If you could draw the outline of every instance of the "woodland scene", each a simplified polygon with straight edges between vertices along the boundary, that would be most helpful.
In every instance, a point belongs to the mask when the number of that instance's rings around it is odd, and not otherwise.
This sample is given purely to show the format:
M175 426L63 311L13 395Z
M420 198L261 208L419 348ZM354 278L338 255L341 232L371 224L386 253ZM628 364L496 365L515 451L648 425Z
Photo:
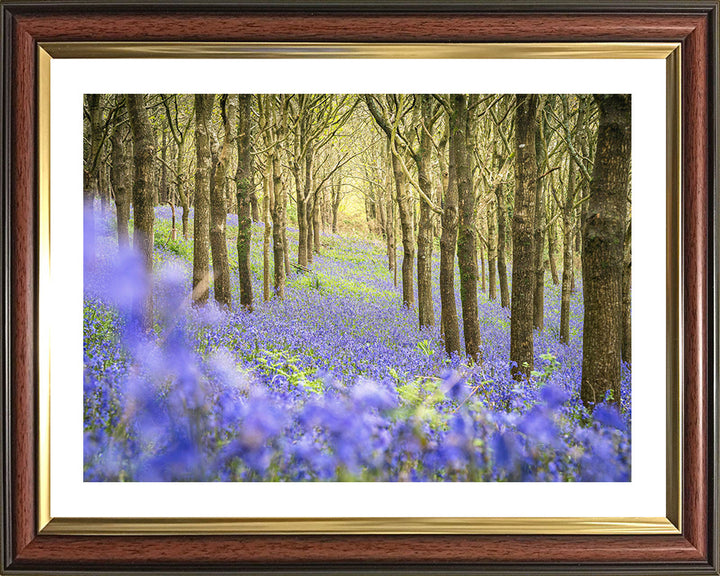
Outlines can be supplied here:
M629 95L605 94L86 94L84 98L84 480L100 481L630 481L631 474L631 100Z

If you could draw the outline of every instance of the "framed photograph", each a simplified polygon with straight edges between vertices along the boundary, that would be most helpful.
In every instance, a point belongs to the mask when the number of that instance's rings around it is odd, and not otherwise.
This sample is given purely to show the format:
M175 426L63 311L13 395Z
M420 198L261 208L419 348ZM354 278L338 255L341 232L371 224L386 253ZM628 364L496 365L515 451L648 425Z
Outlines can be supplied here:
M423 573L648 572L718 574L716 315L717 66L718 2L670 1L661 3L391 4L235 2L3 2L2 259L3 285L2 573Z

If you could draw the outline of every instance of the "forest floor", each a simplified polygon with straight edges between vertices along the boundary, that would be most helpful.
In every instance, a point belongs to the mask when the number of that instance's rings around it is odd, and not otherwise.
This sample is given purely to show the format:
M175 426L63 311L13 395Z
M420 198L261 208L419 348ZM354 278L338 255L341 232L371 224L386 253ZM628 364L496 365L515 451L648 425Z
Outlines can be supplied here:
M95 258L85 265L85 480L524 480L630 480L630 369L624 365L621 414L604 404L589 416L579 399L582 358L582 287L579 275L571 300L570 345L559 344L560 289L545 275L545 330L534 332L535 370L530 379L516 382L509 373L510 312L480 290L479 295L482 363L469 366L464 356L447 357L440 330L439 253L435 246L433 268L435 327L418 329L417 311L401 308L401 286L395 286L383 243L323 233L321 254L315 254L310 273L291 268L284 301L262 299L263 224L253 224L251 261L254 311L238 310L237 216L229 214L227 232L234 307L224 312L211 302L201 309L190 306L193 240L170 240L170 210L157 207L155 224L154 331L133 328L133 313L148 284L132 255L118 255L113 213L101 216L96 223ZM297 229L288 227L290 262L297 260Z

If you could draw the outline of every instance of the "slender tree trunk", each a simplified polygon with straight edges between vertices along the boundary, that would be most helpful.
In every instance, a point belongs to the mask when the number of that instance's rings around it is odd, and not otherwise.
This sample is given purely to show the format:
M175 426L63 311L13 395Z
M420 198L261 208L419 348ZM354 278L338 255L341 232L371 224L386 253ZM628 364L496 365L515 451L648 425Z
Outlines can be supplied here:
M251 199L254 194L253 161L251 133L252 111L252 95L242 93L239 98L238 146L238 161L236 173L237 202L238 216L238 234L237 241L240 297L240 306L249 310L253 310L253 299L250 262L251 262L251 240L252 234Z
M110 194L107 164L104 161L98 168L98 173L99 191L101 203L101 209L104 213L109 210L110 198Z
M183 238L188 241L189 235L189 200L187 192L185 190L185 182L183 172L184 142L180 141L182 142L178 143L176 162L176 188L177 194L182 210L182 224Z
M468 151L471 147L469 140L470 121L466 96L461 94L453 94L451 98L452 110L450 116L450 146L453 151L456 166L455 173L458 196L459 214L457 247L460 276L460 292L462 308L465 348L468 358L480 361L480 351L479 314L477 296L477 284L478 278L475 224L475 196L472 184L471 164Z
M395 179L397 202L399 212L403 250L402 272L403 306L409 308L414 308L414 292L413 273L415 253L415 246L411 200L406 177L402 170L399 159L394 154L392 157L393 171Z
M281 181L280 168L280 163L277 157L278 151L276 150L272 156L272 198L273 198L271 215L273 223L272 227L273 249L274 289L275 296L282 300L285 298L285 282L284 249L283 235L284 221L283 216L284 192Z
M307 267L307 234L306 211L306 202L301 191L296 194L298 227L298 258L297 256L298 265L302 267Z
M167 179L167 134L164 128L162 130L162 140L161 157L162 161L160 164L160 169L161 173L160 178L160 185L158 193L158 204L162 204L168 202L169 198Z
M312 193L308 200L306 210L306 237L307 235L306 245L307 259L308 265L312 265L314 257L313 247L314 227L313 211L314 209Z
M153 133L145 105L145 95L130 94L126 96L126 101L133 141L134 171L133 193L134 223L133 242L135 249L141 253L148 273L152 273L153 265L154 227L154 168L155 150ZM153 326L153 308L152 293L148 292L143 312L144 324L147 329Z
M627 209L627 194L631 157L631 100L629 95L594 95L600 112L597 145L591 183L587 218L583 232L584 313L583 356L581 398L586 405L596 404L603 401L607 392L612 391L612 402L621 404L621 368L623 327L622 322L623 310L622 299L624 238Z
M85 140L90 143L85 149L84 159L83 192L85 211L85 219L84 232L90 236L84 244L94 250L95 239L94 220L94 202L95 194L99 186L98 173L99 158L101 145L101 133L102 113L100 107L100 94L86 94L85 99L85 107L89 117L85 132Z
M285 216L286 224L283 229L283 259L285 271L285 277L289 276L291 268L290 266L289 251L289 246L287 236L287 213ZM287 200L287 195L285 197Z
M309 143L305 152L303 167L305 176L302 194L298 191L298 199L297 204L299 236L298 247L298 266L307 267L312 258L309 241L310 237L309 235L308 216L310 212L311 192L313 188L313 168L314 152L312 147Z
M573 216L576 193L576 163L570 156L569 160L567 192L563 209L563 269L561 295L560 342L566 344L570 343L569 324L571 294L574 290ZM580 129L584 121L584 107L580 105L576 126ZM569 111L565 105L564 114L569 117Z
M388 150L388 164L386 172L386 178L387 202L386 207L388 227L387 240L388 270L395 273L396 267L396 247L395 224L395 205L393 195L391 190L392 186L392 162L390 159L390 153Z
M573 227L572 222L572 216L565 213L563 219L563 229L564 233L563 244L563 268L561 292L561 305L560 328L559 338L561 343L570 344L569 324L570 308L570 300L572 291L573 275L573 268L572 231ZM568 193L569 195L574 189L575 172L571 164L569 171Z
M265 302L270 299L270 243L271 236L270 209L272 202L271 196L272 192L272 175L268 174L264 177L263 216L264 225L263 248L263 296ZM268 156L266 163L270 170L272 170L270 158Z
M623 326L622 349L622 357L623 361L629 364L632 362L632 350L631 295L632 266L631 251L631 230L630 217L628 217L628 222L625 236L624 249L623 274Z
M341 199L340 191L341 183L333 184L333 192L331 210L332 208L332 230L333 234L337 234L338 213Z
M441 307L441 319L446 351L449 356L460 351L459 317L458 319L455 290L455 263L458 229L458 192L456 170L455 147L451 145L449 149L448 178L443 205L442 226L440 245L440 285Z
M417 264L419 327L426 327L433 326L435 322L432 294L432 257L433 247L432 214L430 205L421 197L417 246L418 246ZM428 198L432 198L432 184L428 172L431 159L431 138L426 130L421 130L419 142L420 146L416 159L418 171L418 182L421 189ZM432 122L431 96L426 94L421 96L421 111L424 124L429 130Z
M127 145L123 140L123 134L122 125L116 124L113 128L111 139L112 150L111 163L111 181L115 196L118 243L120 247L128 248L129 244L129 220L131 201L130 169ZM124 97L116 94L116 106L122 105Z
M193 301L198 304L203 304L207 302L209 292L210 276L209 267L210 189L212 161L210 147L210 121L215 95L195 94L195 132L196 154L194 226L193 269Z
M506 255L506 207L504 187L502 183L498 183L495 188L497 204L497 227L498 232L497 241L497 267L500 290L501 307L506 308L510 307L510 298L507 278Z
M486 263L485 256L485 250L484 243L480 239L479 246L479 253L480 269L479 276L481 280L481 284L480 288L481 292L486 292L487 288L486 282L485 263Z
M285 96L280 96L280 100L277 104L278 109L273 112L275 119L274 126L274 150L272 155L273 193L274 202L272 215L273 221L273 247L274 269L274 285L275 295L282 301L285 297L286 270L285 265L285 244L287 204L287 194L282 179L280 156L281 150L281 144L284 140L287 121Z
M235 139L235 127L237 108L236 96L231 95L223 96L222 111L224 130L224 136L214 174L214 180L211 189L211 219L210 238L214 277L214 295L216 301L220 306L231 308L230 273L227 246L226 226L227 208L225 191L226 187L226 177L230 160L230 151Z
M321 198L318 191L315 192L315 201L313 205L314 209L313 210L313 249L316 254L320 254L321 242L321 221L320 216L321 202Z
M556 258L556 241L555 224L553 223L547 228L548 246L548 256L551 274L553 285L559 285L559 279Z
M536 114L538 99L537 95L516 95L517 105L515 123L515 180L516 184L513 223L513 255L510 360L516 364L511 370L517 379L521 373L529 376L534 367L533 352L533 311L535 280L534 259L534 241L533 230L535 218L535 205L537 181L537 168L535 148Z
M488 294L489 300L494 301L497 297L496 285L497 263L497 248L496 225L496 219L494 214L492 214L493 204L491 199L487 209L486 215L488 234Z
M375 198L376 214L380 228L380 232L384 240L387 236L387 224L385 208L382 195L382 189L378 189Z
M544 326L544 287L545 271L543 255L544 237L543 229L545 225L545 216L544 179L536 180L534 204L535 208L534 225L534 262L535 280L533 310L533 327L543 332ZM540 128L540 119L537 120L535 136L536 160L536 174L540 175L540 167L545 156L543 134Z

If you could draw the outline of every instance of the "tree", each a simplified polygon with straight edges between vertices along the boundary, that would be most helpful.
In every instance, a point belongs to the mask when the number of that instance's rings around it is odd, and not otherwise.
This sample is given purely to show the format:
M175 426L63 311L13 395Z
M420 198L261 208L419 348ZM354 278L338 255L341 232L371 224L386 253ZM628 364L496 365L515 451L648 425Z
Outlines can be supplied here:
M95 194L99 187L99 163L103 142L103 127L101 103L101 95L97 94L85 94L85 111L87 115L86 146L87 144L86 152L84 156L84 199L87 209L92 211Z
M506 225L506 197L503 182L498 182L495 187L495 193L497 205L496 213L497 217L497 267L499 284L500 288L501 305L504 309L510 307L510 297L507 279L506 250L506 240L507 236Z
M180 106L178 102L180 96L176 95L162 95L162 102L165 109L165 114L171 134L176 146L175 182L177 197L183 210L181 218L182 218L183 237L187 240L189 232L189 203L188 194L185 187L185 179L183 166L187 136L192 119L192 113L187 113L184 125L181 121L181 117Z
M226 179L231 151L235 138L235 121L237 110L236 98L232 95L223 95L220 100L224 134L223 140L218 154L211 186L210 219L211 217L210 239L214 276L214 296L219 305L230 308L231 304L230 281L230 273L227 249L226 224L227 210L226 199Z
M115 197L118 240L119 247L127 247L129 243L129 221L132 192L132 186L130 180L130 171L131 167L128 149L130 141L128 137L128 130L125 123L115 120L111 136L111 182ZM116 107L124 106L125 96L121 95L115 95Z
M349 96L299 94L291 99L288 104L289 123L294 127L294 144L292 149L291 164L295 183L298 226L298 266L305 268L313 261L313 246L317 253L320 248L320 225L319 216L320 202L318 196L324 184L338 168L329 169L321 179L318 173L322 163L322 158L318 163L318 156L334 138L350 117L355 107L356 99L351 104ZM328 159L329 153L324 158Z
M629 216L625 237L624 252L623 275L623 327L622 350L622 358L624 362L630 364L632 360L631 299L632 260L631 255L631 227Z
M510 296L507 278L506 254L507 250L507 217L508 209L506 193L504 183L506 171L510 168L514 154L503 126L504 122L510 117L510 113L515 100L506 96L498 98L500 106L504 104L508 107L502 118L498 119L494 105L488 108L493 123L492 134L494 142L493 151L493 160L496 176L490 185L495 195L496 203L497 231L497 269L501 306L507 309L510 305ZM504 161L501 146L506 156Z
M468 96L454 93L451 97L450 128L450 146L453 150L453 156L456 164L455 173L459 207L458 234L458 264L460 275L460 292L463 315L463 324L466 353L470 359L480 360L480 345L479 316L477 296L477 285L478 277L475 223L475 194L473 189L469 150L472 145L470 138L470 113L468 109Z
M513 374L517 377L522 373L529 376L533 368L533 313L535 280L534 263L534 228L537 172L535 144L536 118L538 95L516 95L515 137L515 196L512 232L513 238L513 260L512 283L510 360L516 364L512 369Z
M432 182L430 178L431 146L431 131L435 121L433 111L432 96L428 94L419 95L421 114L421 124L418 150L412 154L417 167L419 188L423 193L420 198L420 212L418 226L418 238L417 242L418 252L418 272L417 270L419 326L424 327L434 326L435 322L432 294L432 265L433 243L432 211L433 205L431 199L433 195Z
M535 134L536 170L537 174L536 179L534 209L535 214L533 223L534 231L534 260L535 280L533 310L533 326L541 331L544 329L544 290L545 272L543 258L543 254L545 219L545 212L544 179L541 173L548 170L546 133L543 120L543 108L546 102L545 97L540 97L536 117L537 124Z
M492 301L496 300L497 296L496 282L497 268L497 244L496 221L496 216L494 212L496 208L496 204L491 196L488 204L486 216L488 235L488 298Z
M155 148L153 132L145 105L145 96L140 94L131 94L126 96L126 104L132 133L134 166L133 193L134 221L133 243L136 250L141 253L148 273L152 273L153 265L154 225L154 202ZM146 327L152 326L152 294L148 292L143 315Z
M238 160L235 178L236 179L238 220L238 233L237 240L240 298L240 305L250 311L253 307L253 298L250 262L252 226L252 198L254 194L254 176L253 157L251 145L252 113L252 96L247 94L239 95L239 115L237 140Z
M413 274L415 254L415 247L413 213L413 196L410 190L407 171L403 156L408 154L409 146L406 139L400 132L400 124L411 109L411 101L403 96L386 95L385 104L375 95L365 95L365 102L376 123L385 134L389 143L392 171L394 177L396 197L399 215L403 249L402 274L402 296L403 306L407 308L414 308L414 291Z
M458 203L457 162L455 155L457 149L450 135L448 170L448 183L445 189L445 195L443 203L442 224L440 247L440 273L441 319L446 351L448 355L460 352L460 346L459 323L455 293L455 261L457 245L458 225ZM449 128L450 133L453 129Z
M268 161L271 165L271 182L272 192L271 213L273 224L272 230L273 244L274 279L274 289L276 297L282 300L285 296L286 271L285 266L285 237L287 196L282 180L280 156L281 152L281 144L284 140L287 123L287 98L284 94L276 100L273 96L267 104L270 108L270 114L272 121L272 141Z
M207 302L209 292L210 276L209 268L210 188L212 159L210 148L210 122L215 96L203 94L195 94L195 133L196 153L194 225L193 266L193 302L203 304Z
M572 143L574 138L570 128L570 110L567 96L562 95L561 99L563 110L563 116L562 120L567 144L570 154L568 160L568 171L566 193L562 209L563 235L563 267L561 293L561 311L559 340L565 344L569 344L570 340L569 330L570 302L574 274L573 233L573 218L577 188L576 175L577 162L573 155L574 147ZM580 106L577 117L576 132L583 125L585 106Z
M602 402L608 392L612 392L611 401L619 404L621 400L622 320L622 298L624 241L631 154L631 99L629 95L595 95L594 100L599 109L599 126L586 220L583 232L584 319L581 398L588 407Z

